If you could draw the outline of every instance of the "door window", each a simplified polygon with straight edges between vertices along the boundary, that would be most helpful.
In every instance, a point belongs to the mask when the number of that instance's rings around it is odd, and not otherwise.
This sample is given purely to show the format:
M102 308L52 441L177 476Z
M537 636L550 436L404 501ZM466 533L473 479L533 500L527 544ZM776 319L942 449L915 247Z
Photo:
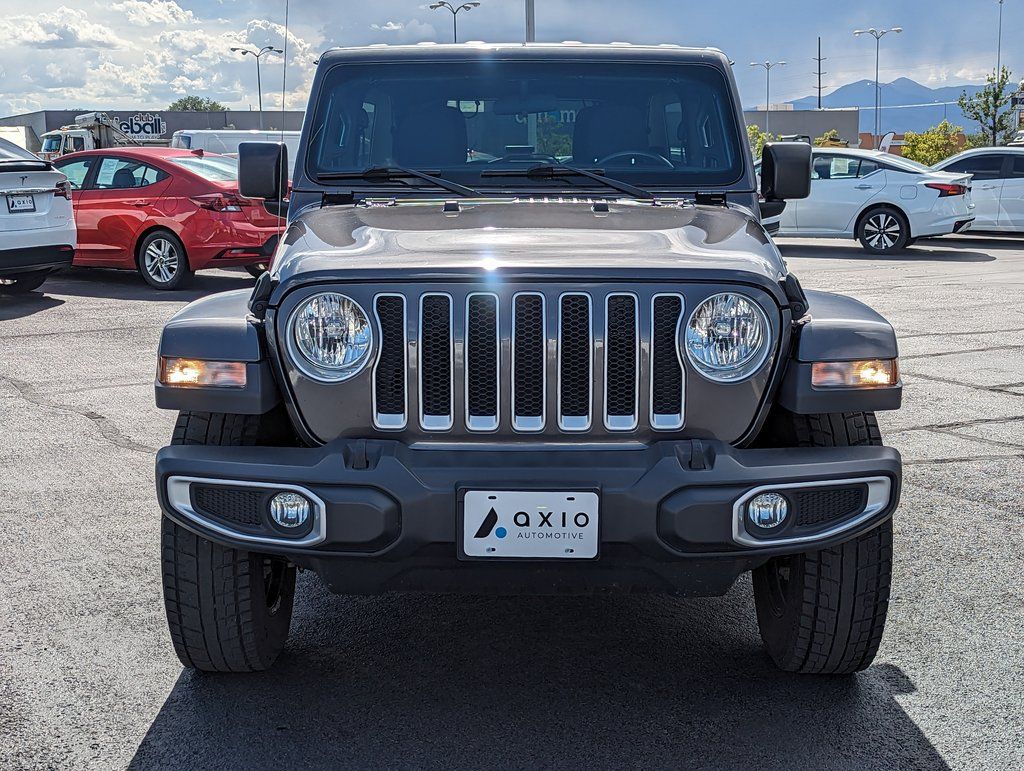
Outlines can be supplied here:
M1013 159L1013 163L1010 176L1016 179L1024 179L1024 155L1015 155Z
M105 190L138 188L145 187L165 178L167 174L152 166L133 159L104 157L98 169L92 188Z
M97 157L93 156L76 160L65 164L56 164L56 168L67 176L70 183L73 189L78 190L82 189L88 173Z
M857 178L862 178L867 176L882 168L879 164L869 159L861 159L858 171Z
M858 175L858 170L861 160L855 157L834 155L815 155L812 172L812 179L855 179Z
M992 154L967 157L957 161L944 168L943 171L958 173L972 173L974 180L986 180L1000 178L1003 161L1003 156Z

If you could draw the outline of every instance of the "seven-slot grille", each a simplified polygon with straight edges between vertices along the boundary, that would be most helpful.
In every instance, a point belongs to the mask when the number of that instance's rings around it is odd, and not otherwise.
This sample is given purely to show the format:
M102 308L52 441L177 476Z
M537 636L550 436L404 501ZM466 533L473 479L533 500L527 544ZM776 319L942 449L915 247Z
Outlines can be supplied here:
M684 311L682 294L645 295L644 304L636 293L623 291L605 293L521 291L511 295L477 290L459 294L428 291L416 297L387 292L375 296L373 305L381 336L373 377L374 422L378 428L395 430L407 427L410 406L422 431L439 432L463 428L470 432L494 432L504 425L520 433L556 428L562 432L587 432L596 426L610 432L630 432L645 424L656 430L677 430L683 426L685 380L677 349L677 330ZM410 391L418 397L411 405Z

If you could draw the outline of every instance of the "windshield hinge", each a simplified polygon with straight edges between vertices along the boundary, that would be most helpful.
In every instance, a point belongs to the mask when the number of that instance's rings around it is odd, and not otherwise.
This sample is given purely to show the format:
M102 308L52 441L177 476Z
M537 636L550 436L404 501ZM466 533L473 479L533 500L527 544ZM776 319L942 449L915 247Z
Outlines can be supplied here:
M705 192L697 191L695 198L697 205L717 205L721 206L726 204L726 194L722 192Z
M447 215L456 215L460 213L461 207L458 201L452 200L443 202L443 213Z

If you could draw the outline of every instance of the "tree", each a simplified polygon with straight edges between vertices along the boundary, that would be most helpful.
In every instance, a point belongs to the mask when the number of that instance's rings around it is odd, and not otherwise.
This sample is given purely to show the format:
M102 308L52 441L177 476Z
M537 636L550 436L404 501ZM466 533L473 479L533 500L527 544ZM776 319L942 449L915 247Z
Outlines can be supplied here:
M960 135L962 134L962 127L953 125L947 120L943 120L940 124L920 133L906 131L902 152L903 157L931 166L956 153L961 149Z
M971 97L964 91L957 102L965 116L980 123L981 131L986 136L992 146L1009 143L1013 129L1012 112L1004 109L1011 102L1012 90L1009 86L1011 71L1003 65L998 73L994 72L988 76L986 86Z
M227 111L226 107L217 101L207 98L191 95L179 98L170 104L167 109L171 111L219 112Z
M773 141L776 141L777 137L769 133L763 132L757 124L749 124L747 127L748 141L755 161L760 159L763 149L765 143Z
M834 147L843 143L843 141L837 129L833 128L826 131L820 136L816 137L813 142L814 145L819 147L826 146L830 146Z

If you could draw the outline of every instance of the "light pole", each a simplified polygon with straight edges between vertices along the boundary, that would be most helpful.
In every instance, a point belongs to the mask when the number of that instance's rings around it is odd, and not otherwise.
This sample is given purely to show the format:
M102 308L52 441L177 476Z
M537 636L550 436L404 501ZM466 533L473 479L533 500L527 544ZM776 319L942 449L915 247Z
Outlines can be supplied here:
M903 31L901 27L894 27L890 29L878 29L872 28L865 30L855 30L853 34L857 36L864 34L868 34L875 38L876 42L875 92L874 122L873 145L875 150L877 148L881 131L881 124L880 115L881 101L879 79L879 62L880 40L883 36L891 32L899 34Z
M442 0L441 2L436 2L429 5L430 10L437 10L443 8L451 12L453 17L453 42L458 43L457 26L457 17L459 12L470 10L479 6L481 2L468 2L455 6L446 1Z
M766 77L765 134L769 133L770 91L770 75L771 69L777 66L785 66L787 62L783 61L773 62L766 61L764 62L751 62L750 67L763 67L766 73Z
M238 47L232 47L230 51L240 53L244 55L251 55L255 57L256 62L259 114L259 128L263 131L263 119L262 96L260 65L260 58L269 53L283 53L282 49L267 45L258 51L254 51L248 48Z
M1001 37L1002 15L1004 0L997 0L999 7L998 22L997 45L997 58L996 77L999 77L1001 69Z

